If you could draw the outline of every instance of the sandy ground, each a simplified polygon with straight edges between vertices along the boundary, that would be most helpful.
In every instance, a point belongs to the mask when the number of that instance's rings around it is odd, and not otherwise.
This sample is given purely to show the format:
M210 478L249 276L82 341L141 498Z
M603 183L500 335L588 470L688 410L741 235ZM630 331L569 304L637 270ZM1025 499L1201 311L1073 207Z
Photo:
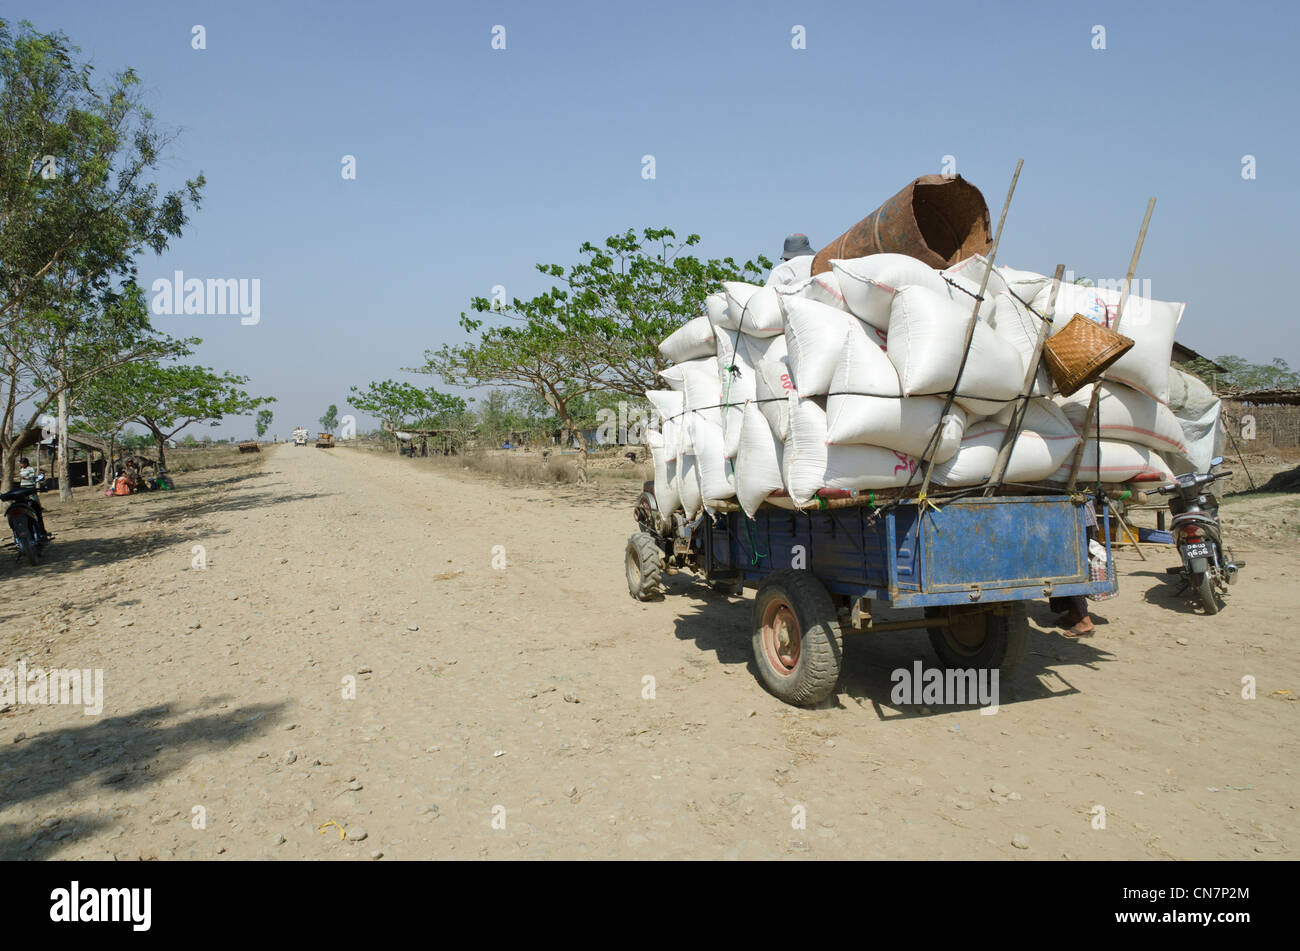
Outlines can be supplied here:
M749 604L679 575L662 601L640 604L627 597L622 560L635 490L499 486L387 456L287 446L183 477L177 492L49 505L56 543L38 569L0 560L0 666L103 668L105 702L98 717L68 706L13 704L0 711L0 858L780 858L1294 858L1298 829L1294 784L1300 664L1296 649L1297 509L1289 499L1290 528L1264 517L1235 546L1249 564L1220 616L1203 617L1163 576L1169 553L1124 554L1121 596L1098 606L1098 636L1074 643L1043 626L997 712L891 705L889 671L933 656L923 632L861 635L849 641L838 700L817 711L788 708L761 689L750 664ZM1242 677L1256 677L1256 699L1242 699ZM1034 604L1037 625L1051 623L1045 602Z

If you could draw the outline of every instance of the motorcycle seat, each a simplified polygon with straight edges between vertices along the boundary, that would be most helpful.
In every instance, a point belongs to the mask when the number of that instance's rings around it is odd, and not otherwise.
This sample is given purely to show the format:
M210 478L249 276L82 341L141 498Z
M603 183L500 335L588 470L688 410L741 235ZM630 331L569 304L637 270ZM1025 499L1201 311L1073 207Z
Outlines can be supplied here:
M0 501L11 501L28 497L34 494L39 490L34 486L24 486L0 494Z

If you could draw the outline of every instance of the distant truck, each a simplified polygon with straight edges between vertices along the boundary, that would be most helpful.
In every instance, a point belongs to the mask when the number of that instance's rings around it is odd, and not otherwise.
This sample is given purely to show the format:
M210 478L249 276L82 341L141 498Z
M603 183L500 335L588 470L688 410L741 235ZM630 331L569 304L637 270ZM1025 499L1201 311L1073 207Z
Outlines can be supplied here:
M296 427L292 434L292 441L294 445L299 446L306 445L310 433L305 429L301 427Z
M319 433L315 444L317 448L334 448L334 438L332 434L328 433Z

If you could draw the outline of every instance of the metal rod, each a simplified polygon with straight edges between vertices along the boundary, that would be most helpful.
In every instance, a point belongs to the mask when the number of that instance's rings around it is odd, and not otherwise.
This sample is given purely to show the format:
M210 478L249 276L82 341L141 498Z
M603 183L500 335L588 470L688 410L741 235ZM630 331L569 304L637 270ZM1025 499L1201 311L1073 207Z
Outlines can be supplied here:
M1110 328L1118 333L1125 306L1152 215L1156 200L1153 196L1148 202L1144 218L1131 260L1114 321ZM1083 437L1075 451L1067 484L1070 492L1075 490L1078 470L1086 447L1088 421L1097 413L1100 393L1100 380L1095 380L1092 385L1092 390L1088 409L1083 418ZM1098 446L1096 463L1099 479L1101 466L1100 446ZM1100 420L1097 419L1098 439L1100 439Z
M979 308L990 277L1008 211L1024 161L1022 157L1018 162L1006 196L995 235L986 262L986 267L979 291L973 304L971 317L966 328L961 366L951 391L947 397L943 413L940 414L940 425L953 401L953 397L958 388L975 330L979 315ZM931 480L935 463L933 453L930 454L919 495L925 496Z
M985 497L991 496L1002 479L1027 412L1028 401L1041 364L1043 348L1049 335L1057 297L1064 272L1064 264L1058 264L1054 276L1047 307L1039 326L1033 354L1028 363L1020 400L1016 403L991 474L983 493Z
M1253 478L1247 466L1242 453L1232 433L1231 427L1229 419L1229 424L1222 427L1237 453L1238 457L1250 483L1252 491L1257 488ZM1221 407L1220 416L1220 421L1225 416Z

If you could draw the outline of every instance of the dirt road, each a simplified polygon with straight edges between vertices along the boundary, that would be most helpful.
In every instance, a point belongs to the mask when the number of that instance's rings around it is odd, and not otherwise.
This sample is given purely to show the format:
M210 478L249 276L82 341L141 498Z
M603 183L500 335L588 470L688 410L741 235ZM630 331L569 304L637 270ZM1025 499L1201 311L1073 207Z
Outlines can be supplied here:
M678 576L665 600L641 605L628 598L622 572L632 495L596 501L590 490L494 486L366 452L280 446L255 461L190 475L177 492L50 506L55 548L39 569L0 563L0 666L103 668L104 708L97 717L68 706L12 703L0 713L0 858L512 858L603 857L1028 858L1271 858L1296 856L1297 658L1297 554L1253 550L1227 610L1203 618L1164 581L1164 559L1145 564L1126 554L1121 597L1099 605L1099 635L1081 643L1038 632L997 713L891 705L890 670L934 657L921 632L851 639L837 705L812 711L788 708L760 689L749 663L749 604ZM1245 676L1256 677L1256 699L1242 699Z

